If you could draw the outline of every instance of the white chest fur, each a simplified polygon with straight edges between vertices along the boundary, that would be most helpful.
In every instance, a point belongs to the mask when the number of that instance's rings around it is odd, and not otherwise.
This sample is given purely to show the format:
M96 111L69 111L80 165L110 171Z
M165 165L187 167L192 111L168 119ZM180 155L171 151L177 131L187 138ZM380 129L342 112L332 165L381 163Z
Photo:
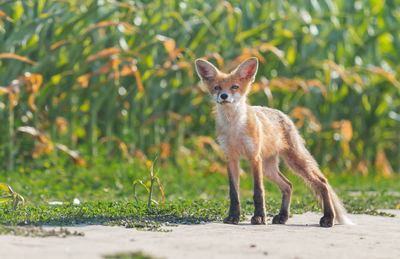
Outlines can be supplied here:
M216 121L218 130L218 141L221 149L226 156L234 154L241 156L244 156L245 154L254 152L255 146L252 138L249 137L246 133L246 129L248 121L247 114L247 105L244 103L240 103L236 105L230 105L227 107L217 107Z

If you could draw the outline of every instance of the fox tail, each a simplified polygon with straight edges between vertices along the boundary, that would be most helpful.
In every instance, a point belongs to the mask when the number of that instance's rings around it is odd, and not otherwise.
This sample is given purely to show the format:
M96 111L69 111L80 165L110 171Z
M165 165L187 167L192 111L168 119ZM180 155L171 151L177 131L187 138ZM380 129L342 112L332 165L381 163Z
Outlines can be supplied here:
M328 185L328 187L331 198L336 216L336 220L339 224L348 225L355 225L350 219L347 215L346 211L342 203L342 202L336 194L330 185Z

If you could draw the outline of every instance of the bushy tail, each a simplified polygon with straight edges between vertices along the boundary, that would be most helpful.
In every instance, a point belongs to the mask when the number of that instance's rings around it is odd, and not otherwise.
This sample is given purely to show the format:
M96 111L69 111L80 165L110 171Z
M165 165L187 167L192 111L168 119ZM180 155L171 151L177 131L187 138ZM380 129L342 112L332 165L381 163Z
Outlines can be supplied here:
M313 192L315 196L323 207L325 203L329 203L329 196L333 207L334 212L336 216L336 221L341 224L352 225L354 224L348 217L341 201L328 183L327 180L320 170L316 161L304 146L304 141L301 137L292 121L286 117L283 118L287 124L286 128L284 128L287 143L289 148L280 153L294 173L300 175Z
M342 202L336 194L330 185L328 185L328 187L331 198L335 212L336 217L336 221L340 224L347 225L355 225L349 218L343 205Z

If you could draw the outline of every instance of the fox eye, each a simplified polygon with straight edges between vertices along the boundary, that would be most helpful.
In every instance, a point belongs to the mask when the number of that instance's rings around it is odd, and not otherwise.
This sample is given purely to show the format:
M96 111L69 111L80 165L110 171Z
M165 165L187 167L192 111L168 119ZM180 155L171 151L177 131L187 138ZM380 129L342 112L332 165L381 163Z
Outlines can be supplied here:
M236 85L235 85L230 88L232 89L238 89L240 87Z
M220 90L223 89L219 86L215 86L215 90Z

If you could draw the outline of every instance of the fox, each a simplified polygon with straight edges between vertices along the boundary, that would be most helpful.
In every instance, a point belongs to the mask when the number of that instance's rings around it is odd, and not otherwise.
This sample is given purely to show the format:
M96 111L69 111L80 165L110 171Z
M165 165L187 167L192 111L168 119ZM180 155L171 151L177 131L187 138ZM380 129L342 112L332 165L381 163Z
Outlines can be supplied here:
M226 161L229 183L229 190L230 204L228 216L222 222L228 224L238 224L240 220L240 200L239 193L240 171L239 159L243 158L248 161L252 172L253 188L254 214L251 219L251 224L266 224L265 194L263 176L278 186L282 194L282 200L279 213L272 218L272 224L285 224L289 217L289 213L292 196L292 184L281 172L279 168L279 159L282 158L293 172L301 177L310 188L322 207L323 213L319 223L321 227L332 227L336 221L340 224L353 224L347 215L342 202L329 184L327 178L322 174L316 161L306 148L305 143L291 119L281 111L267 107L257 106L251 106L247 100L247 96L255 79L259 64L257 57L251 57L241 63L230 73L221 72L211 63L204 59L195 59L195 65L196 71L203 84L208 90L215 105L216 134L220 148L224 155Z

